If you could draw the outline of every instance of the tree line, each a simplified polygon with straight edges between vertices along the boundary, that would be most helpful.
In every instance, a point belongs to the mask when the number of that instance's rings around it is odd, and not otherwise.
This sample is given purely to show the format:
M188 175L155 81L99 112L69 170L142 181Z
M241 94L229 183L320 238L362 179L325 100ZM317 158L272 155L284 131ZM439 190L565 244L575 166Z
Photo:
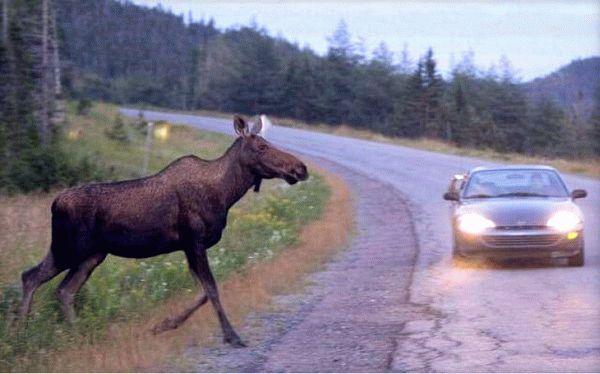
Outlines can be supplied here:
M64 106L62 86L62 63L60 57L60 27L57 23L57 7L53 0L2 0L2 8L0 44L0 193L15 191L46 190L55 184L71 185L81 180L95 179L100 176L99 171L88 158L76 160L71 159L61 143L60 126L64 120Z
M71 65L66 80L66 89L73 95L124 103L143 103L181 109L205 109L253 114L265 112L313 123L343 124L401 137L428 137L448 141L461 146L492 148L496 150L555 156L581 157L594 153L594 129L589 118L576 118L549 97L528 98L509 67L508 60L501 61L498 71L481 71L475 67L472 56L468 56L454 67L448 78L441 77L432 49L412 63L404 51L398 64L384 42L370 54L361 45L354 42L343 20L329 39L329 48L324 56L271 35L256 24L223 31L216 29L212 20L194 21L191 16L175 15L159 7L149 9L126 2L107 0L59 0L59 18L64 37L65 58Z
M343 20L329 39L329 48L324 55L272 35L255 24L224 30L217 29L213 20L194 20L191 16L175 15L161 7L145 8L126 1L104 0L3 0L2 41L0 48L0 67L3 78L0 91L3 139L3 158L15 158L25 138L44 147L51 142L54 124L59 122L62 98L103 100L123 104L146 104L177 109L204 109L251 114L263 112L313 123L344 124L393 136L416 138L429 137L468 147L490 148L499 151L579 158L600 154L600 96L596 98L591 118L575 116L548 96L528 97L505 60L497 70L479 71L469 54L445 77L440 74L433 49L413 61L405 50L396 57L383 42L369 54L360 43L355 43Z

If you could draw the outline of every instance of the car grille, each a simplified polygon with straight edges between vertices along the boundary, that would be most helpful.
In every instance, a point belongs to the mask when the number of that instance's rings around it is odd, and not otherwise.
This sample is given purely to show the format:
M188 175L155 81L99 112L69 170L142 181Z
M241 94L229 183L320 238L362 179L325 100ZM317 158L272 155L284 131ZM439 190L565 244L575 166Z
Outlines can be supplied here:
M513 226L506 225L508 226L496 226L496 228L494 229L501 230L536 230L545 229L548 227L544 225L525 225L517 226L511 225Z
M545 235L527 235L505 236L483 236L482 239L488 246L505 248L514 247L541 247L550 246L556 244L562 237L561 235L551 234Z

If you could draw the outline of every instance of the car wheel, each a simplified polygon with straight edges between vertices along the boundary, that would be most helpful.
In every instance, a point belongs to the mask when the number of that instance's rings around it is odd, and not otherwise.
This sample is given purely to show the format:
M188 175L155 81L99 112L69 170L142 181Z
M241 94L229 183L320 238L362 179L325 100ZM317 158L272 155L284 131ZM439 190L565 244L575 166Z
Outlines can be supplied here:
M568 258L568 265L571 266L576 267L580 267L584 265L584 248L582 247L577 255Z

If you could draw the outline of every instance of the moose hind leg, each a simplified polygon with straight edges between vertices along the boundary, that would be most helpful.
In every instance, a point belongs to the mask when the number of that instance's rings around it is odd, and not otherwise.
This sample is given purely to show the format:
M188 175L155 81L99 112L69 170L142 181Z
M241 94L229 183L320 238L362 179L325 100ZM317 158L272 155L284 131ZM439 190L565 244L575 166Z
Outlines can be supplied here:
M246 346L237 334L231 325L226 315L219 298L216 282L212 274L207 257L206 252L203 248L198 248L192 253L186 253L190 267L194 272L201 283L217 314L224 336L224 342L228 343L234 347L238 348Z
M64 270L64 268L60 268L56 266L52 252L49 252L43 261L34 267L22 273L21 278L22 278L23 296L20 308L20 316L24 317L30 312L32 299L35 291L44 283L50 280Z
M94 255L88 258L75 267L70 270L57 289L57 297L61 304L66 320L70 323L74 323L76 318L73 302L75 294L80 290L83 285L87 280L95 268L106 258L106 254L103 253Z

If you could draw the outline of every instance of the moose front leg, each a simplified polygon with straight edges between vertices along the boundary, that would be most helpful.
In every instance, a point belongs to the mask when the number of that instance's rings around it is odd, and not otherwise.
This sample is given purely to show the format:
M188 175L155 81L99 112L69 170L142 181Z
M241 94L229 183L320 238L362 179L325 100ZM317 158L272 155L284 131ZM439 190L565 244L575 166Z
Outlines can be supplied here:
M179 327L183 323L197 310L205 304L208 300L208 294L201 292L196 302L187 308L180 314L172 318L166 318L160 323L154 326L152 332L156 335L165 331L175 329ZM197 262L193 251L187 251L185 252L187 259L189 268L192 275L195 279L198 279L197 270Z
M194 304L187 308L184 312L177 316L173 318L168 318L164 319L161 323L155 326L152 331L155 335L163 332L169 330L176 329L184 322L198 309L208 301L208 297L203 293Z
M216 282L211 272L207 256L206 251L203 247L198 246L192 251L186 253L190 267L194 272L200 281L218 316L224 337L224 342L230 344L234 347L238 348L246 346L237 334L231 325L226 315L219 298Z

